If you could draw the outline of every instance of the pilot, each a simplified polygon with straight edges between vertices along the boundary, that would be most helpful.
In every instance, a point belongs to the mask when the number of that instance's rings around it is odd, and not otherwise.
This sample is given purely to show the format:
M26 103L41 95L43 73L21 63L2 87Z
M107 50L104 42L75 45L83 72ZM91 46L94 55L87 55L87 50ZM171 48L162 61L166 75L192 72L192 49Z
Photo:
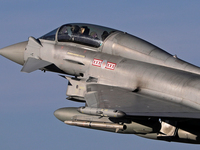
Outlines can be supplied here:
M107 37L107 36L110 34L106 31L105 30L101 36L103 42Z
M78 34L80 27L77 25L73 25L71 28L72 34Z
M61 42L66 42L70 40L70 36L68 34L67 26L63 26L60 30L58 34L58 41Z
M82 26L79 30L79 34L81 35L88 36L89 34L90 29L86 26Z
M94 31L93 30L90 34L90 38L91 37L94 39L99 39L97 33Z
M82 27L79 29L79 32L82 36L83 34L85 30L86 29Z

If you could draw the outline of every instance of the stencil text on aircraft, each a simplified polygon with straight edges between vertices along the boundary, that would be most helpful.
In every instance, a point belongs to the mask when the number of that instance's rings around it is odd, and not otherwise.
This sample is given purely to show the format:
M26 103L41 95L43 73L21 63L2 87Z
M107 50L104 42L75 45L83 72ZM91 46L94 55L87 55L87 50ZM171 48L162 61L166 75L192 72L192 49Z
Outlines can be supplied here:
M106 60L94 59L92 63L93 66L101 67L102 69L106 68L107 69L114 70L116 66L116 63L109 62Z

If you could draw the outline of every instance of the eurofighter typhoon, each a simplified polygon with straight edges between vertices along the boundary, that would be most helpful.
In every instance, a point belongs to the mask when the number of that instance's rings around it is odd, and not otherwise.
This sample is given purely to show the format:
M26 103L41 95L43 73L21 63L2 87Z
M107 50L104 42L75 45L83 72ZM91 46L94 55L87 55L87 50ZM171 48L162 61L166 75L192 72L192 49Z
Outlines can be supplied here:
M21 71L29 73L38 70L55 72L61 74L60 76L68 80L67 99L73 101L80 102L80 107L66 107L58 109L54 112L54 116L66 124L75 126L126 134L134 134L142 137L159 140L199 144L200 142L200 81L200 68L184 61L172 55L152 44L139 38L124 32L109 28L96 25L80 23L64 24L60 27L39 38L29 37L28 41L19 43L0 49L0 54L5 57L23 66Z

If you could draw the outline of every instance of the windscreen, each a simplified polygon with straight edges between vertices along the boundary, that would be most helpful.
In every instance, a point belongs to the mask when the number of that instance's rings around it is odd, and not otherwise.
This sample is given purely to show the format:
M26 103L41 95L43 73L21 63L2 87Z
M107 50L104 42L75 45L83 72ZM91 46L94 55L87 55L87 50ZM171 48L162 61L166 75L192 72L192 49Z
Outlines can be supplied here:
M39 39L43 39L53 41L55 41L55 36L58 29L58 28L46 34L39 38Z

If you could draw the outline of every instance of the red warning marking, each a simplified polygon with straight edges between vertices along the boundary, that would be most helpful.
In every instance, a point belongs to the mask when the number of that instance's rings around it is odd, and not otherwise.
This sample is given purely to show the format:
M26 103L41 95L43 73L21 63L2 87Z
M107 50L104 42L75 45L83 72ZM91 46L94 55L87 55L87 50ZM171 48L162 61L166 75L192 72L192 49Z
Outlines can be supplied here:
M93 66L97 66L102 68L102 69L106 68L107 69L114 70L116 66L116 63L108 62L107 61L107 60L94 59L92 63Z
M99 59L94 59L92 65L95 66L101 67L101 63L104 61Z
M114 70L116 65L116 63L108 62L107 63L107 64L105 68L107 69Z

